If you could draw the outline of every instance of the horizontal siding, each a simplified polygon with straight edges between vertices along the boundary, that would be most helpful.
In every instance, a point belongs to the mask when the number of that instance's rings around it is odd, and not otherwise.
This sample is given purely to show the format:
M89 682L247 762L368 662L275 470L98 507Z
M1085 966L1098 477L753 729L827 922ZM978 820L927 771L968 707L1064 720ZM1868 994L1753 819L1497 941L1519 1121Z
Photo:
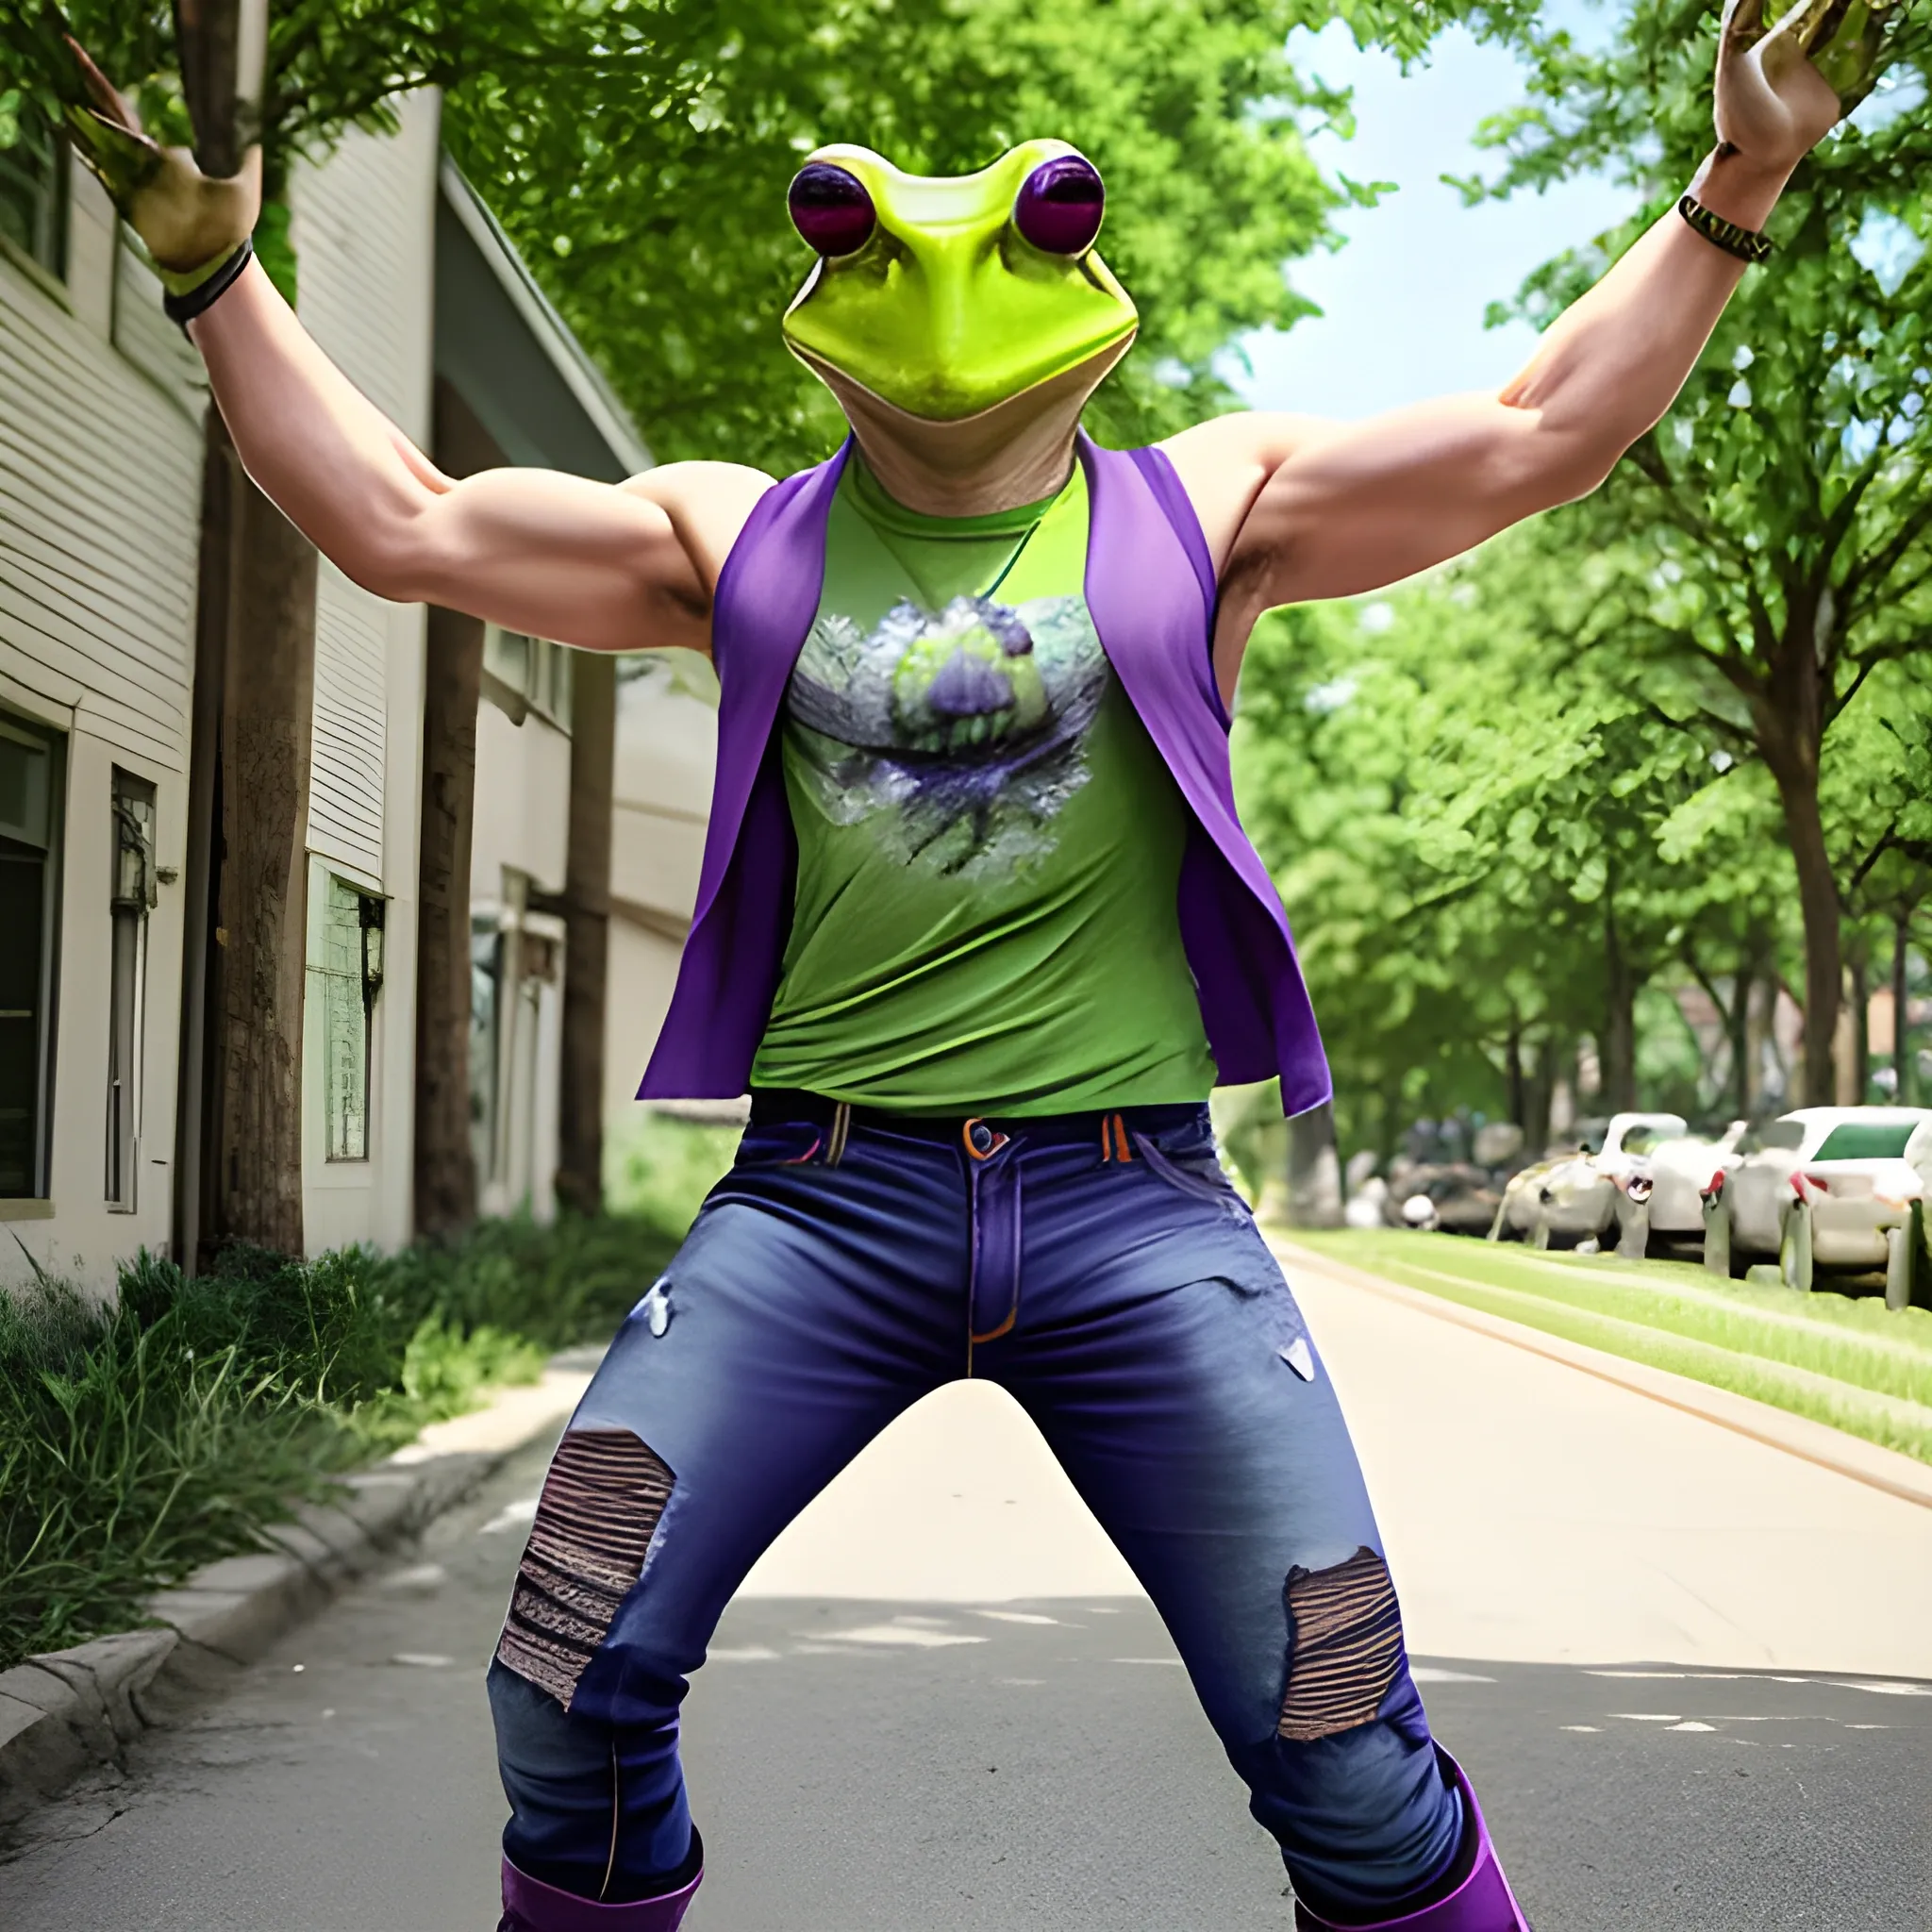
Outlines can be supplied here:
M25 657L80 690L77 722L112 743L168 767L185 770L195 597L202 446L195 393L175 375L164 389L24 278L0 266L0 637ZM154 297L138 286L123 289L123 308ZM160 349L143 359L165 372Z
M291 195L300 274L300 311L304 325L341 371L394 423L419 443L428 441L431 382L434 223L438 183L440 108L436 94L425 92L403 102L394 137L350 130L322 166L299 170Z
M426 441L430 389L433 237L440 115L434 95L406 101L394 138L351 130L322 165L299 170L292 193L302 322L337 366L408 435ZM325 561L319 579L308 842L311 850L370 878L384 878L384 803L389 697L386 665L392 609Z
M200 358L183 331L167 317L161 305L162 290L159 280L125 234L117 263L114 319L114 343L127 360L157 382L192 419L198 419L208 384Z
M318 580L314 709L308 842L310 849L378 879L383 875L383 794L386 723L385 664L389 606L351 582L325 560Z

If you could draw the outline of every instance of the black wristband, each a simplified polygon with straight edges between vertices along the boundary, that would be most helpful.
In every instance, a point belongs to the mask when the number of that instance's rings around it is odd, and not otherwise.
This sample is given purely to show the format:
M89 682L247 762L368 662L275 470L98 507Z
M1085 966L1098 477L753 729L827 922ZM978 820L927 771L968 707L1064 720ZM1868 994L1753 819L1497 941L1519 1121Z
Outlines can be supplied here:
M1703 239L1733 258L1751 265L1761 264L1773 252L1774 245L1767 237L1714 213L1687 192L1679 200L1678 212L1690 227Z
M162 307L167 317L184 329L188 323L205 313L239 278L254 256L252 238L247 238L208 279L183 294L164 293Z

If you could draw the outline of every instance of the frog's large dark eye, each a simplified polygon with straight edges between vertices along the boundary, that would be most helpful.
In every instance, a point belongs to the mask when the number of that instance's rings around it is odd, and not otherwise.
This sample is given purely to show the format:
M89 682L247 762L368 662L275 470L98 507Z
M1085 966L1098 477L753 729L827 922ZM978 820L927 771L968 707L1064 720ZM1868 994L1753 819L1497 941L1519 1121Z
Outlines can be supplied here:
M791 182L788 199L791 220L804 241L822 256L841 256L853 253L870 238L877 223L871 195L857 177L845 170L827 163L813 162L803 168Z
M1080 254L1092 244L1102 224L1106 194L1098 172L1083 158L1068 154L1045 161L1031 172L1020 189L1014 207L1014 222L1024 239L1041 251L1070 256Z

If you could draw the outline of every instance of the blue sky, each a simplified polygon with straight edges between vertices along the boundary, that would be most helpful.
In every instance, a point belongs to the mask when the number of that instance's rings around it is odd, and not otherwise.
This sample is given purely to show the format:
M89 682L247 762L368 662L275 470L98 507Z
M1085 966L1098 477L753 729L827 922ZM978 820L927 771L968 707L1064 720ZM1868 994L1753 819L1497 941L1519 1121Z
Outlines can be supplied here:
M1487 331L1482 321L1487 303L1511 294L1526 272L1560 250L1607 228L1628 209L1628 194L1598 179L1572 183L1546 194L1467 208L1439 176L1493 171L1495 160L1472 147L1469 137L1480 118L1524 98L1522 73L1514 58L1456 30L1438 41L1427 64L1404 75L1392 58L1358 51L1340 23L1291 41L1297 65L1330 83L1354 88L1358 127L1353 142L1319 135L1310 145L1324 169L1400 185L1373 210L1346 210L1338 222L1348 245L1292 265L1291 280L1325 312L1284 333L1261 332L1247 341L1254 374L1227 371L1252 406L1355 418L1437 393L1500 387L1528 356L1535 334L1522 324ZM1575 0L1559 0L1557 9L1587 30L1589 17Z

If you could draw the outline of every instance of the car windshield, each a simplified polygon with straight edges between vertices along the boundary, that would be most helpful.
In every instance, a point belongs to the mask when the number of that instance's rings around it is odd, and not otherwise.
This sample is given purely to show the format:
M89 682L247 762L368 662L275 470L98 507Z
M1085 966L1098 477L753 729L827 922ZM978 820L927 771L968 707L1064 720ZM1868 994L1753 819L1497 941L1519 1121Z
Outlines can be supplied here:
M1918 1123L1909 1121L1898 1123L1845 1123L1833 1128L1812 1158L1819 1161L1901 1158Z
M1775 1120L1747 1133L1740 1143L1741 1152L1748 1154L1774 1149L1795 1151L1802 1146L1805 1133L1804 1123L1796 1121Z
M1627 1131L1621 1141L1624 1153L1634 1155L1644 1155L1653 1152L1667 1137L1661 1130L1648 1126L1636 1126Z

